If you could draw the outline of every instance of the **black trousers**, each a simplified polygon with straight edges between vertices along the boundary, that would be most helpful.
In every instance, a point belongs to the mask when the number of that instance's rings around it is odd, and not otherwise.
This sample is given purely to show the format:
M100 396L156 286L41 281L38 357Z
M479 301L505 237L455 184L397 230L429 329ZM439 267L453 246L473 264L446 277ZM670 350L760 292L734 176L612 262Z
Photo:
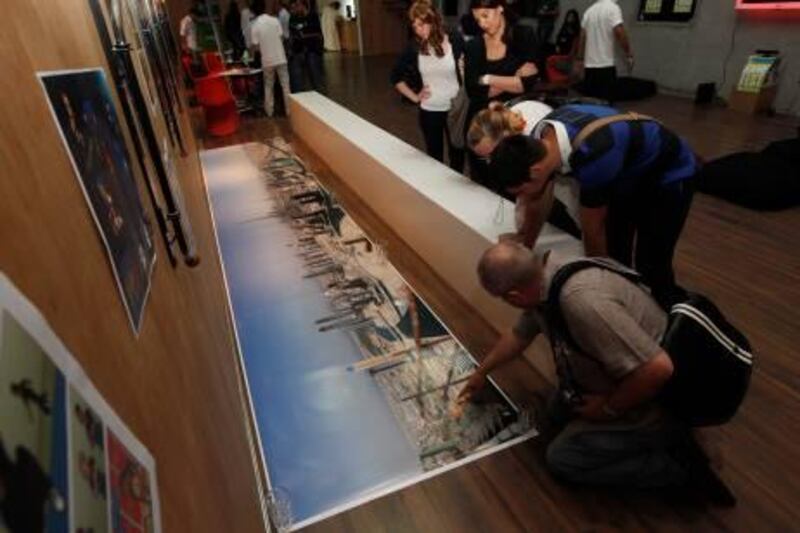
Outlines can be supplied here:
M444 146L446 140L448 147L449 167L459 173L463 172L465 158L465 154L463 149L456 148L451 144L447 124L447 120L448 112L428 111L420 108L419 113L419 120L424 139L427 154L440 162L444 163Z
M659 304L666 309L684 297L686 292L676 285L673 267L674 250L690 209L695 187L694 177L666 186L658 186L656 180L649 180L653 184L631 192L616 195L609 205L606 226L608 252L611 257L637 270L643 277Z
M584 68L584 75L583 90L586 95L607 100L612 104L614 100L617 81L617 76L616 69L614 66L605 68Z

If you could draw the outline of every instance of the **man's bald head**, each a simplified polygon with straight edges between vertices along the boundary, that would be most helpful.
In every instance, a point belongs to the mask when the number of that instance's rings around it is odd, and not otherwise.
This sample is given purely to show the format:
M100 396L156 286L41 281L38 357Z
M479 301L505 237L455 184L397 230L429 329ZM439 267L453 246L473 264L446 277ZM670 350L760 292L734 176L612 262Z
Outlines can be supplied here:
M542 275L541 262L533 252L519 243L512 241L504 241L494 245L485 251L478 264L478 276L483 287L492 295L498 297L504 297L509 291L529 285L534 282L539 283Z

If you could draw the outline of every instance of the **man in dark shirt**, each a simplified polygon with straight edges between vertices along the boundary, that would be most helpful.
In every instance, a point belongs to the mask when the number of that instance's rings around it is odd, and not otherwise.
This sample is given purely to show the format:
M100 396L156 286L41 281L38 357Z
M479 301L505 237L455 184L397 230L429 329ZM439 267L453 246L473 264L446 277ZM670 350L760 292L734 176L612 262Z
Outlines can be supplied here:
M609 256L641 272L660 304L666 308L683 294L675 283L672 262L675 246L688 214L693 194L697 162L693 152L685 141L653 119L643 120L631 115L624 120L607 124L588 136L577 146L572 146L582 129L598 119L619 115L619 111L605 106L569 105L558 109L543 119L529 137L517 136L504 138L492 155L491 177L501 188L530 199L545 211L552 192L551 177L556 173L574 176L580 186L581 222L586 255Z
M289 22L291 49L290 68L290 80L293 92L312 90L325 93L324 70L323 72L322 55L324 51L324 42L319 17L315 11L311 10L306 0L295 0L291 6L291 14Z

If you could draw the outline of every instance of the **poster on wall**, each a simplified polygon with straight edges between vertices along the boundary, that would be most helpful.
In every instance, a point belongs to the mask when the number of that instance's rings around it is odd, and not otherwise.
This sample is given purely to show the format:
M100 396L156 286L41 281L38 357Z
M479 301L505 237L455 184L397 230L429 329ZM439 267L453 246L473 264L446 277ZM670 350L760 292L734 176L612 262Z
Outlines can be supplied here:
M644 9L644 13L651 14L660 13L662 8L662 0L647 0Z
M178 80L174 67L170 61L165 39L161 34L152 7L147 1L141 2L134 0L128 0L125 12L132 21L153 79L153 84L156 90L173 145L177 148L183 157L186 153L179 118L182 108L177 84Z
M50 533L83 532L124 532L157 533L161 531L154 459L107 404L41 315L0 271L0 488L0 531L14 533L46 531Z
M697 8L697 0L639 0L638 20L648 22L669 22L682 23L689 22L693 17Z
M100 68L70 71L39 72L39 77L61 136L109 257L113 273L132 327L137 336L140 330L150 286L155 257L151 224L144 212L133 176L127 151L104 72Z

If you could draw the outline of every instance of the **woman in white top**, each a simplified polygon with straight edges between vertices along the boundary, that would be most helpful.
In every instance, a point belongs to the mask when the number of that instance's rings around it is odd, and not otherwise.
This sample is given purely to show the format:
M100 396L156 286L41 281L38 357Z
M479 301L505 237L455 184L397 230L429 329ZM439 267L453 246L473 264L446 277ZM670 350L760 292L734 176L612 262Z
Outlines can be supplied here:
M408 11L415 36L414 40L399 58L391 74L391 82L402 95L419 106L419 119L427 154L444 163L444 143L448 143L449 166L460 173L464 169L464 151L454 147L450 141L447 125L447 117L453 99L459 91L461 76L458 66L463 54L463 40L457 32L446 33L443 29L441 16L428 0L417 0Z

